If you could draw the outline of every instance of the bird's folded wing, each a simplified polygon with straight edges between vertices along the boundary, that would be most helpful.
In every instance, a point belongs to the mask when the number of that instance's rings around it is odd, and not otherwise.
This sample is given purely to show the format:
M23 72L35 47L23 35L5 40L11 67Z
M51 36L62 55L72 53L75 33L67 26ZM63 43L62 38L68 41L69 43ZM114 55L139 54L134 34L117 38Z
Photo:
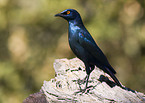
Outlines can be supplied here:
M96 62L97 62L103 65L103 66L110 67L108 68L112 70L111 71L115 73L115 71L111 66L108 61L106 57L101 50L97 45L97 44L93 42L95 41L88 40L91 38L87 38L85 34L79 33L79 42L81 46L84 46L82 47L96 58Z

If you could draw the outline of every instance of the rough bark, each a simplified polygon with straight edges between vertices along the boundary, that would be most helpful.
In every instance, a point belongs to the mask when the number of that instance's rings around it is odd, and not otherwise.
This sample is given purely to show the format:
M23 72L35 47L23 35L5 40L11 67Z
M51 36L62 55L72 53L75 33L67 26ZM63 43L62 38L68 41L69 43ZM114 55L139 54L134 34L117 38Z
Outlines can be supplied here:
M142 93L126 88L123 89L117 86L108 74L104 73L103 71L96 67L94 71L91 74L89 80L88 87L89 87L85 93L79 91L85 87L85 80L83 83L83 80L86 75L85 68L83 62L78 59L78 58L67 60L69 59L59 59L55 60L54 64L54 68L57 76L49 81L44 81L44 83L42 87L42 90L45 95L47 102L53 102L57 103L64 102L75 102L80 103L85 102L92 103L97 102L95 103L118 102L124 102L122 103L128 102L126 103L131 102L135 103L140 102L145 102L145 95ZM41 103L43 102L39 102L37 103ZM31 102L26 102L29 103Z

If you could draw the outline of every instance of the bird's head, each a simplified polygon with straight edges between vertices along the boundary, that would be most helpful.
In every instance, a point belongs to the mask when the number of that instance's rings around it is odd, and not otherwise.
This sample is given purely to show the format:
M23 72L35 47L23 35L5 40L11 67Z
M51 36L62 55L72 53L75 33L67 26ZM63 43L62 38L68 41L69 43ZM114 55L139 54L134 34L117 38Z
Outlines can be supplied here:
M68 21L78 19L76 18L80 19L80 15L76 10L72 9L67 9L63 11L62 12L55 15L56 16L57 16L61 17L67 20Z

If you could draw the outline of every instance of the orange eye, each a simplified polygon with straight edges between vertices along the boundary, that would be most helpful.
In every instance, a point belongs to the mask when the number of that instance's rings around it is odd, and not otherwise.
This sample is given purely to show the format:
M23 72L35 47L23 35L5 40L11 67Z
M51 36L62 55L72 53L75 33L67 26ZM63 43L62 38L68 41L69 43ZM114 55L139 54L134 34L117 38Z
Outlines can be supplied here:
M67 11L67 14L70 14L70 11Z

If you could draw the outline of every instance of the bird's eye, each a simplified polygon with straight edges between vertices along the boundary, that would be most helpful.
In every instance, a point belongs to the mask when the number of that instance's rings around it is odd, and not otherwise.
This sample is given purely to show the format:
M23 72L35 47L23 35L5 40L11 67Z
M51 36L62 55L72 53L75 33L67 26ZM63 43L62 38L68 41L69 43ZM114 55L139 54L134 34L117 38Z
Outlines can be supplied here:
M70 14L70 11L68 11L64 12L61 14L66 15Z
M70 14L70 11L67 11L67 14Z

